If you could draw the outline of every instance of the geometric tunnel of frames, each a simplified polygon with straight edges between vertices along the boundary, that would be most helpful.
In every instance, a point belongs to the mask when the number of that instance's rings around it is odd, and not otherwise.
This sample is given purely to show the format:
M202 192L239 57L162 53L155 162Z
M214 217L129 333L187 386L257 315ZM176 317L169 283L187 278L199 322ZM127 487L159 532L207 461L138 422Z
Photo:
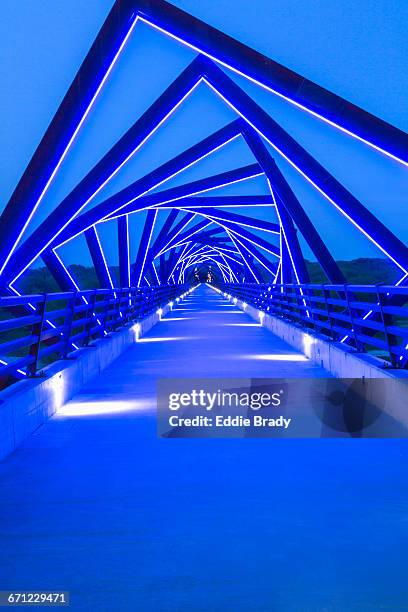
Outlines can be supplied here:
M404 165L408 165L408 135L402 131L310 81L170 4L161 0L116 0L114 5L35 152L0 218L0 280L3 294L17 293L18 278L41 257L63 291L79 288L59 253L60 247L81 235L85 237L100 286L109 288L117 286L108 267L100 238L100 225L109 222L117 225L120 287L184 283L203 268L226 283L309 283L309 277L299 237L309 246L330 284L345 284L347 280L276 162L283 158L339 212L386 256L400 271L399 285L408 280L408 248L313 156L247 94L228 74L231 70L319 119ZM143 22L194 50L197 56L129 129L27 238L26 233L36 211L130 37L135 35L137 22ZM144 144L201 83L205 84L236 113L236 119L92 208L85 208L134 154L142 155ZM166 189L166 182L237 138L243 139L253 156L253 164ZM217 189L260 176L266 179L269 195L217 195ZM130 260L130 216L143 212L144 223L135 261ZM257 218L258 207L267 207L267 220Z

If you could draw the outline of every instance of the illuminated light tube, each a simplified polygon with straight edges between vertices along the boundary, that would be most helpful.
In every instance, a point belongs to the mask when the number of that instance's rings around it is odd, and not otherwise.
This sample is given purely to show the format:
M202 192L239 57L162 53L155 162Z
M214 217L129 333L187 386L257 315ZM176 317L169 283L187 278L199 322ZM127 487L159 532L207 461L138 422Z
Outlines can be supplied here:
M172 34L166 30L158 26L147 19L143 18L139 19L152 27L181 42L191 48L199 51L213 60L229 68L235 72L241 75L267 90L272 92L308 112L333 125L337 128L343 131L373 147L385 154L405 164L405 162L383 150L372 143L365 140L352 132L350 132L335 123L330 121L318 114L303 106L269 87L266 86L230 65L225 63L205 52L188 43L184 40ZM398 263L390 257L388 253L377 244L378 247L400 267L401 267ZM131 29L133 29L137 19L137 17L132 24ZM372 241L376 244L372 238L367 235ZM130 30L126 36L130 35ZM103 82L99 85L102 86ZM116 62L116 56L114 60ZM104 78L106 78L106 74ZM350 219L353 223L352 219ZM359 228L362 232L361 228Z
M60 258L59 258L58 254L54 252L57 258L66 271L71 280L78 291L79 289L74 280ZM16 295L21 296L22 294L10 284L8 288L16 294ZM49 319L44 320L52 329L56 329L56 325L52 323ZM29 303L27 304L32 310L37 311L33 304ZM71 346L76 350L80 349L75 343L71 343ZM26 376L26 373L21 370L16 370L20 373ZM0 362L7 366L7 363L0 360ZM63 336L63 333L61 331L60 336Z
M265 173L261 171L261 172L238 179L232 180L228 182L221 184L208 188L201 189L197 191L193 191L184 195L162 200L151 205L146 207L149 208L159 207L165 209L165 205L178 200L179 200L181 196L182 199L192 196L209 192L209 191L219 189L223 187L233 185L250 179L255 178L264 174ZM115 217L109 215L109 217L105 217L104 220L108 221ZM142 196L138 196L136 198L128 202L126 206L136 199L138 199ZM241 135L233 137L234 139ZM160 196L160 193L156 194ZM130 215L131 213L125 213ZM112 213L113 215L117 213Z
M126 206L132 203L160 186L196 164L210 155L216 152L237 138L242 136L240 132L205 153L201 156L166 177L139 194L133 198L132 198L104 217L99 221L102 222L112 220L114 215ZM57 245L59 247L72 240L88 228L84 228L74 235ZM12 281L14 282L22 273L21 271L18 276ZM141 210L149 209L151 207L145 207ZM92 199L96 193L90 198ZM93 224L92 222L89 227ZM198 82L196 86L200 83Z
M239 132L227 140L188 164L187 164L172 174L163 179L135 197L125 203L107 215L97 223L108 221L117 218L113 216L123 208L152 191L166 182L177 176L182 172L186 170L213 153L219 150L242 135ZM93 224L92 222L88 227L84 228L64 241L55 246L55 248L63 246L78 236L91 227ZM18 274L12 281L14 283L40 254L37 254L33 260L21 271ZM148 209L151 207L146 207L139 211Z
M95 237L97 241L99 248L100 253L103 261L104 268L105 268L109 283L111 288L112 288L113 290L114 286L110 272L102 246L98 233L95 227L94 226ZM117 298L116 293L114 293L114 297Z
M260 322L262 324L265 317L265 313L263 311L259 311L259 316L258 314Z
M23 273L41 254L45 250L52 244L57 237L69 224L94 198L120 170L161 126L178 108L183 103L202 81L204 79L200 78L182 98L178 102L158 123L152 130L129 154L115 169L110 175L79 208L69 220L61 226L51 239L41 249L19 273L13 278L11 282L15 282ZM145 193L153 189L153 187L148 190ZM164 180L167 180L172 177L168 177ZM145 194L141 194L136 199ZM5 264L0 272L4 269ZM159 182L155 187L159 186Z
M27 376L27 374L22 370L19 369L16 371L24 376ZM0 364L4 365L8 365L8 363L2 359L0 359Z
M53 252L60 264L64 269L77 291L81 291L75 280L72 276L60 257L57 252L53 249ZM96 320L99 325L101 325L101 322L94 312L92 313ZM85 304L88 305L88 301L86 300L85 296L82 296L82 299ZM104 328L103 332L105 336L108 335L105 329Z
M349 215L305 173L280 149L257 127L245 116L210 82L204 78L205 83L231 108L242 118L262 137L304 178L325 198L344 216L368 239L382 252L401 269L404 273L408 272L396 259L389 254L387 250L383 247L369 234Z
M140 21L144 22L157 30L210 59L250 81L265 90L281 98L300 109L358 140L377 151L408 167L408 163L404 160L353 132L305 106L298 102L252 77L232 65L225 62L190 43L166 30L144 17L139 17Z
M140 287L144 273L145 265L149 250L152 237L154 230L155 225L158 211L157 210L153 212L153 217L150 229L149 234L145 248L144 254L139 273L139 277L137 280L137 287ZM146 222L148 224L150 210ZM155 268L154 263L152 268Z
M61 165L92 107L115 64L132 32L140 16L136 15L131 24L118 50L112 60L84 113L61 155L55 167L46 183L24 225L8 254L0 270L0 274L2 273L15 249L31 220ZM13 279L13 282L17 279Z
M296 280L299 285L301 284L298 272L296 267L294 258L292 254L291 244L287 237L284 224L282 221L281 216L279 211L279 207L276 202L274 191L268 177L266 177L269 189L275 204L277 216L278 216L279 222L283 235L287 250L288 251L292 266L296 279ZM306 314L309 319L310 317L310 313L308 309L306 309ZM306 308L307 305L305 299L303 299L303 304ZM304 294L302 288L300 288L300 292L303 297ZM282 241L281 243L281 254L282 252ZM269 286L268 291L272 290Z
M195 219L196 215L195 213L191 218L186 220L185 222L185 218L182 222L182 226L176 233L169 242L167 242L161 250L156 253L155 258L158 257L168 251L180 245L180 242L178 242L174 243L174 241L187 226ZM199 231L201 230L197 230L195 231Z
M408 273L405 273L399 280L396 284L395 286L397 287L400 286L403 281L407 278L408 274ZM363 320L366 320L373 312L373 310L371 310L365 314L363 318ZM349 335L345 335L340 341L340 343L344 343L350 336ZM401 355L400 360L402 360L402 356ZM407 347L405 348L408 348L408 344Z

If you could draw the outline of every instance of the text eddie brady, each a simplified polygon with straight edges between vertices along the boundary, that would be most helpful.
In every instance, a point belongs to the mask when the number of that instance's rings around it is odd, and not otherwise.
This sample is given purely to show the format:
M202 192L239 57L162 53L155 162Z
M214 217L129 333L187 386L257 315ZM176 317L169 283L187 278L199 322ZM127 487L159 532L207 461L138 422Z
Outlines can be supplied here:
M229 415L227 416L218 415L213 418L206 416L202 416L198 415L192 418L173 415L169 417L169 425L173 427L246 427L254 426L255 427L284 427L286 430L292 419L281 416L274 418L266 418L259 415L253 415L252 417L234 416Z

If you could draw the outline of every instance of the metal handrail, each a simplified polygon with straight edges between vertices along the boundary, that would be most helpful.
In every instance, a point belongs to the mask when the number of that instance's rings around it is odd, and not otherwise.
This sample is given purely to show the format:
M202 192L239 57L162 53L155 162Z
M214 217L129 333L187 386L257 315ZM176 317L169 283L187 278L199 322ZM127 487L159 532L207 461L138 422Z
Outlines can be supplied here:
M0 388L4 387L20 377L37 375L44 366L80 348L88 346L91 342L133 322L142 319L186 292L189 286L190 285L171 285L102 289L29 295L0 297Z
M366 352L380 357L386 366L408 369L408 286L374 285L289 284L219 283L218 288L225 293L234 296L264 312L287 320L307 330L311 330L324 336L328 339L353 348L357 352Z

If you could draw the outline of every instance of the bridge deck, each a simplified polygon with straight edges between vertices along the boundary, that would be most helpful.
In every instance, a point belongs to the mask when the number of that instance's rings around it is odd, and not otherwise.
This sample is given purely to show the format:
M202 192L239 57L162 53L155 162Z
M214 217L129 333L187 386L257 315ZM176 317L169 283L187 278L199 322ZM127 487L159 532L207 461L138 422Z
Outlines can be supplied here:
M407 524L402 515L408 487L400 455L407 453L406 446L394 440L292 440L165 440L156 438L154 416L146 409L153 406L156 376L318 376L327 374L204 286L158 324L141 342L134 346L43 427L0 467L0 525L3 555L0 561L1 589L24 589L71 590L73 609L167 611L278 611L308 609L359 610L398 606L405 596L398 580L403 562L403 539L407 537Z

